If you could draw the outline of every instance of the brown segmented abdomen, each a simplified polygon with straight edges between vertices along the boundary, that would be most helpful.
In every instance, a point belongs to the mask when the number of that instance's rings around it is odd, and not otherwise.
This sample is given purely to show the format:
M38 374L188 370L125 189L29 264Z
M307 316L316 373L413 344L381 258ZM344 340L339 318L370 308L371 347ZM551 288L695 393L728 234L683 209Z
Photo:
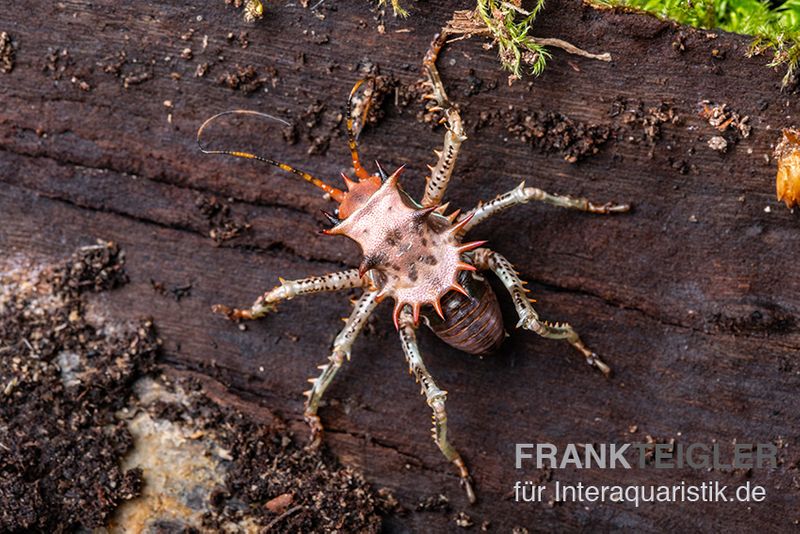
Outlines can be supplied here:
M434 314L426 314L429 326L439 338L455 348L467 353L483 356L491 353L498 349L506 335L503 324L503 320L497 299L492 289L484 279L465 272L460 278L460 282L470 295L470 298L452 290L441 298L442 311L445 317L444 321Z

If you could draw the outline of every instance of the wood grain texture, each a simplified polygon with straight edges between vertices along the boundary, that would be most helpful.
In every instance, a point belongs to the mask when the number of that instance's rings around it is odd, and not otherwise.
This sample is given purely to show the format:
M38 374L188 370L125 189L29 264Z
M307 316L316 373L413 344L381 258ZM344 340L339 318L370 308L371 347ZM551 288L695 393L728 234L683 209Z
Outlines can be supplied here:
M513 308L496 285L511 336L496 356L480 360L450 349L429 333L420 336L424 358L442 388L448 390L451 437L473 470L480 502L468 510L454 473L429 438L430 413L408 373L387 306L381 308L355 346L353 359L336 378L321 412L330 448L347 464L360 467L377 487L390 487L411 513L387 519L388 530L441 531L456 529L450 514L412 511L417 500L442 492L477 522L491 521L493 531L557 529L716 530L749 527L771 532L786 530L798 522L800 342L800 220L774 200L774 163L769 157L781 131L800 117L796 95L779 91L782 73L765 68L767 57L744 58L747 38L682 29L646 16L595 11L571 0L552 1L535 27L536 35L563 38L592 51L609 51L615 59L609 65L556 52L544 75L508 86L492 51L475 41L461 41L445 48L439 63L451 97L461 106L468 134L448 197L453 207L468 208L524 181L548 191L635 204L632 214L605 218L531 204L506 212L471 233L510 259L530 285L543 318L570 322L616 371L609 382L580 361L566 344L515 331ZM153 316L166 343L166 367L204 373L224 383L256 412L261 405L291 421L302 439L302 392L350 309L344 294L296 298L277 314L241 330L209 313L212 303L245 305L278 280L358 266L358 248L344 239L318 235L328 203L306 184L250 163L199 155L193 134L203 119L223 109L246 108L273 113L294 123L299 142L289 145L275 126L247 123L238 134L264 153L327 178L350 166L340 114L360 68L369 63L405 85L415 82L430 38L463 1L422 2L407 21L387 17L384 36L367 2L324 3L317 12L275 4L263 21L249 27L221 0L168 3L38 2L0 10L0 27L18 42L14 71L0 75L0 248L6 256L58 258L97 238L117 241L125 249L131 284L96 301L107 314L124 319ZM755 482L768 487L767 504L614 505L521 505L508 499L514 481L540 475L513 469L515 442L642 442L646 435L683 442L783 442L778 469L752 472L622 470L553 471L553 481L593 483ZM415 120L422 105L395 108L388 102L384 119L361 134L362 161L380 160L387 168L408 164L403 183L416 195L443 133ZM596 154L570 165L557 150L533 148L507 131L505 114L561 113L577 123L609 126L612 136ZM702 99L718 103L749 117L753 132L721 154L706 146L715 131L698 113ZM232 216L253 226L242 236L215 246L196 199L213 194L231 205ZM681 119L660 125L660 135L649 143L643 125L614 112L622 99L645 110L667 104ZM216 80L237 67L251 65L268 80L252 95L230 89ZM178 302L153 292L151 279L170 287L192 283L191 296ZM150 79L125 88L122 78L144 74ZM247 49L225 37L247 31ZM53 49L69 51L49 71ZM314 137L329 148L307 155ZM124 51L126 60L118 77L112 67ZM211 65L206 77L194 76L201 63ZM467 96L475 79L483 80L480 92ZM192 60L180 59L185 47L192 48Z

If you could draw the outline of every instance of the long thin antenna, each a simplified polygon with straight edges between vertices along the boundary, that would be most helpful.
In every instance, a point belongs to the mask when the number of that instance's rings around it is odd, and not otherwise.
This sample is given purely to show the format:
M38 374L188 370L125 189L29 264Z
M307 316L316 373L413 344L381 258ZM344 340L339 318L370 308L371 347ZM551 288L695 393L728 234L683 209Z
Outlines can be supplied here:
M285 120L260 112L249 110L229 110L214 115L206 120L199 128L197 132L197 143L200 150L206 154L219 154L242 158L255 160L275 166L283 170L294 174L298 176L329 194L336 201L341 203L344 198L344 192L327 184L321 180L304 171L295 168L287 164L263 156L257 155L248 152L233 150L212 150L205 147L201 141L201 137L204 130L211 122L224 115L237 114L242 115L252 115L277 121L289 126L291 125Z

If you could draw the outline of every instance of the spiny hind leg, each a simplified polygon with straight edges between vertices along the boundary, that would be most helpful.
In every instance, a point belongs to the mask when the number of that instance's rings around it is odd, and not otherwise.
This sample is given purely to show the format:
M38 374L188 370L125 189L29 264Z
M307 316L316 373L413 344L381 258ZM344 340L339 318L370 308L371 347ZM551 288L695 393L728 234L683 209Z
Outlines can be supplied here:
M329 359L329 363L319 366L322 372L316 379L310 379L311 389L303 393L307 398L305 405L304 417L311 430L309 447L315 448L320 445L323 431L323 427L317 413L322 396L345 361L350 359L352 345L371 314L377 305L377 291L367 291L355 302L353 310L345 322L345 326L335 338Z
M404 353L409 365L409 371L414 375L417 382L421 384L421 392L426 398L427 403L433 411L433 439L445 457L457 467L462 485L466 492L470 503L474 503L476 499L467 467L458 451L450 443L447 436L447 416L445 408L446 392L438 388L431 375L427 370L420 354L416 339L413 315L410 309L407 305L401 312L398 329Z
M443 33L434 37L423 63L428 83L431 87L431 93L424 97L434 101L435 105L430 109L434 111L441 111L445 114L443 120L447 128L445 135L443 148L441 152L437 152L438 160L435 166L429 167L431 175L427 178L425 191L421 204L426 207L440 204L449 183L461 145L467 138L464 132L461 118L457 109L448 98L436 65L438 55L445 42L447 34Z
M460 217L462 220L472 215L471 219L463 227L460 233L465 233L487 219L500 212L517 205L525 204L531 201L541 201L559 207L578 210L596 214L611 214L627 212L631 208L630 204L615 204L610 202L603 204L596 204L586 199L548 193L540 189L532 187L526 187L523 181L519 186L512 190L502 194L485 203L480 203L477 207Z
M255 303L248 309L238 309L219 304L213 306L212 311L224 315L230 320L247 319L257 319L277 310L277 303L283 300L288 300L300 295L321 292L337 291L354 288L363 287L365 282L359 274L357 269L338 272L289 281L280 279L280 284L257 299Z
M473 258L474 265L479 269L491 270L502 282L511 296L520 319L517 325L534 332L543 337L553 339L564 339L584 356L588 364L598 369L607 377L611 375L611 368L583 343L578 334L569 324L551 324L540 319L536 311L527 296L528 290L524 288L524 283L518 276L512 264L503 256L486 248L479 248L474 251Z

